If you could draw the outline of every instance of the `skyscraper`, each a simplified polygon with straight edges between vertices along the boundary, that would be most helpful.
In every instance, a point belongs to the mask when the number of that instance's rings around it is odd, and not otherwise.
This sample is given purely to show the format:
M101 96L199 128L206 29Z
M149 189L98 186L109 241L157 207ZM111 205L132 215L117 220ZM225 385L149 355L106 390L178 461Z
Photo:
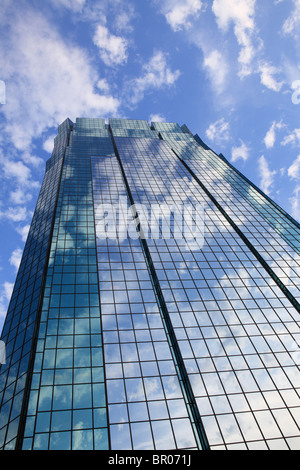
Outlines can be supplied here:
M299 315L300 225L233 167L222 154L217 155L184 125L136 120L111 119L107 125L104 120L78 118L74 124L68 118L59 128L51 158L47 161L45 174L2 333L2 340L6 346L6 362L0 370L0 447L6 449L194 450L209 449L300 449L300 319Z

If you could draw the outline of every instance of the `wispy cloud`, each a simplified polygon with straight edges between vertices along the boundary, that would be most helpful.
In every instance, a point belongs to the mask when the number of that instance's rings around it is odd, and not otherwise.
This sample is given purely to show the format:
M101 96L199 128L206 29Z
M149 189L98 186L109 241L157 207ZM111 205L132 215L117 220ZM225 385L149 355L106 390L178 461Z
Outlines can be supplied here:
M260 186L263 192L268 195L270 194L272 187L274 183L274 178L277 172L275 170L273 171L270 170L269 165L265 157L261 156L258 161L259 174L260 178Z
M299 34L300 14L300 0L292 0L294 7L292 12L290 15L284 22L282 30L283 30L284 34L293 34L297 35Z
M266 62L264 62L259 65L258 70L260 75L261 81L262 84L269 89L278 92L280 91L283 85L283 82L276 78L276 75L280 74L279 73L279 69L270 64Z
M212 123L206 131L206 135L209 139L215 143L219 144L223 142L227 142L230 138L230 132L229 134L230 127L229 122L225 121L225 119L223 118L213 123Z
M52 134L45 140L43 144L43 148L46 152L51 153L52 153L54 146L54 138L57 136L54 134Z
M8 304L12 294L14 284L9 282L5 282L1 285L0 290L0 319L2 319L6 316Z
M101 78L92 63L87 51L61 37L55 27L41 14L27 6L27 9L8 9L0 21L6 29L6 40L1 42L0 68L7 85L7 103L2 109L6 119L4 130L17 149L24 150L29 148L33 138L37 138L50 128L55 127L69 116L73 119L77 116L94 115L106 116L116 112L120 104L118 99L110 95L95 92L96 84Z
M82 12L83 8L86 3L86 0L50 0L53 5L57 7L62 7L73 11L77 13Z
M289 177L293 180L300 180L300 155L298 155L298 156L291 165L288 169L288 171L287 172Z
M128 0L112 0L49 0L53 6L62 11L65 10L69 10L68 13L72 14L72 19L76 22L80 21L91 25L98 24L100 20L102 24L106 24L107 16L111 15L111 22L116 32L129 33L133 31L132 21L136 16L134 4Z
M231 161L234 162L238 160L239 159L243 159L241 160L247 161L249 157L250 149L240 138L240 146L236 146L232 148L232 154Z
M29 216L29 214L28 210L26 206L19 206L15 207L13 206L9 206L4 209L0 210L0 220L8 220L12 222L22 222L26 220Z
M128 2L125 3L127 4L122 3L123 7L124 5L124 10L118 6L117 11L114 16L115 16L114 21L114 25L117 31L127 33L131 33L133 30L132 21L135 16L135 10L133 6L133 5Z
M166 20L171 27L174 31L178 31L184 29L189 29L193 20L198 17L201 11L203 5L201 0L161 0L157 3L161 11L165 16Z
M285 146L291 144L289 145L295 146L299 146L300 144L300 127L299 129L295 129L287 135L284 138L281 143L281 145Z
M151 114L149 117L149 123L154 122L165 122L166 120L166 118L161 114Z
M21 236L22 241L25 242L26 242L27 237L29 232L30 226L28 223L27 225L21 226L16 228L16 230Z
M30 152L26 151L19 154L24 163L33 169L34 168L41 168L42 165L44 165L44 161L42 157L35 155L31 150Z
M276 131L280 129L284 126L282 122L278 122L274 121L273 122L271 126L267 132L265 137L264 140L264 141L266 148L273 148L276 140Z
M219 50L213 50L207 53L204 48L203 52L204 54L203 66L205 70L206 70L208 74L214 90L218 95L224 91L224 87L229 70L229 67L224 57Z
M15 190L10 192L10 197L9 195L10 201L10 202L17 205L21 205L25 204L31 200L32 200L33 197L32 192L24 191L24 189L19 187Z
M12 178L16 180L19 184L27 184L30 179L31 181L31 172L30 168L25 165L22 161L13 161L8 159L3 161L2 162L2 167L4 174L5 178Z
M9 260L10 263L16 270L17 271L19 267L21 261L22 255L22 249L18 248L12 252L12 253Z
M300 221L300 185L297 185L294 190L293 193L292 197L290 198L291 206L291 212L293 216L296 220Z
M178 70L172 71L167 62L167 55L161 51L156 51L147 63L144 64L142 68L142 72L141 76L132 80L126 84L126 92L129 92L129 102L131 105L135 105L142 100L146 92L170 87L174 85L180 75L180 71Z
M117 36L109 32L108 28L101 24L97 26L93 39L94 43L99 49L99 54L105 65L109 67L119 65L126 63L127 59L127 40L121 36Z
M240 47L240 51L238 60L240 65L240 76L242 77L249 74L249 68L255 53L255 48L253 44L253 38L255 31L255 12L256 0L213 0L212 10L216 17L217 24L224 32L228 30L230 25L233 24L235 36Z
M34 191L40 187L40 183L33 179L31 169L20 160L12 160L12 158L4 157L4 155L0 154L0 168L1 170L0 181L5 184L7 192L7 196L5 201L5 205L9 204L18 205L26 205L33 197ZM0 218L5 218L14 221L15 218L19 219L19 215L23 218L25 215L22 210L16 209L9 213L7 209L3 212L0 211ZM41 159L37 158L28 158L28 162L33 163L34 167L39 165Z

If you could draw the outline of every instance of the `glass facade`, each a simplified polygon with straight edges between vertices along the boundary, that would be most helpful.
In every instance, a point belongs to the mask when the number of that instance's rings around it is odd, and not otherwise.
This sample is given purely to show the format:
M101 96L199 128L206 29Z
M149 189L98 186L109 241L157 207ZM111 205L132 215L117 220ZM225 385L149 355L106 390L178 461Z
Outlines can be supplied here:
M45 175L31 225L6 318L2 333L2 340L6 345L6 364L2 365L0 371L0 402L1 406L0 421L0 448L13 449L17 446L24 426L24 413L30 381L30 363L34 355L36 344L36 333L38 326L48 258L53 226L53 222L65 150L68 144L71 123L67 119L59 128L58 136L56 137L52 158L47 162Z
M300 323L299 318L300 226L240 173L221 155L217 155L186 127L173 123L151 123L141 120L111 119L107 125L103 119L78 118L74 124L68 119L60 126L51 159L47 162L46 171L1 338L6 343L6 363L0 369L0 448L35 450L75 449L96 450L217 450L300 449Z

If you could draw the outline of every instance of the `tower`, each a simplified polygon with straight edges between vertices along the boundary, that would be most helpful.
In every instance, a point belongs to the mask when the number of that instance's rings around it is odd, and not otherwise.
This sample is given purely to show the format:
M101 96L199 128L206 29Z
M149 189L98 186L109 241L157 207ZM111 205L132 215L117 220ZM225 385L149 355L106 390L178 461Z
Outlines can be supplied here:
M173 123L149 123L141 120L110 119L108 126L103 119L78 118L74 124L68 119L59 127L52 155L46 164L46 170L1 337L6 346L6 363L0 369L0 447L6 449L190 450L205 449L300 449L300 382L299 319L300 225L231 165L223 155L217 155L186 127Z

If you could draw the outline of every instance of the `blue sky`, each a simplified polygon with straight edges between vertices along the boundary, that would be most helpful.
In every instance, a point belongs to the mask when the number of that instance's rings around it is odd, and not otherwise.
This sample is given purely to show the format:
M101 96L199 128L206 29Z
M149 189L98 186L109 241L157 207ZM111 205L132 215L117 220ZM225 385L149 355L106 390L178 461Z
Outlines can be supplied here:
M45 162L50 156L57 127L68 116L72 121L77 117L120 117L134 119L163 120L186 125L218 153L222 152L234 165L296 219L300 221L300 33L300 0L44 0L1 0L0 29L0 259L0 331L9 300L44 172Z

